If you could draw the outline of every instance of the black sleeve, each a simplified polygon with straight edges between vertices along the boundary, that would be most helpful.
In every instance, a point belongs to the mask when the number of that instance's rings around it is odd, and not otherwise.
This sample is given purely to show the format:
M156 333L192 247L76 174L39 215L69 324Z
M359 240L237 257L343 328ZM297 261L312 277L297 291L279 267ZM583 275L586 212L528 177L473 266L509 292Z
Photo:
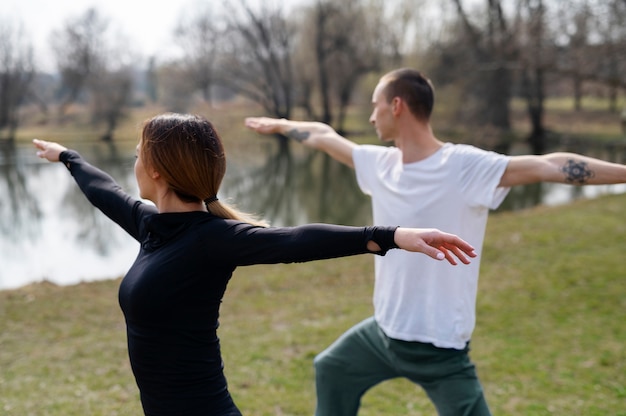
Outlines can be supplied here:
M263 228L240 223L235 223L229 231L233 238L220 239L218 251L222 252L226 259L234 257L235 265L242 265L303 262L348 256L369 253L374 253L367 249L367 244L371 239L380 246L381 250L373 254L384 255L389 249L397 248L394 242L394 235L397 227L383 227L379 226L365 227L356 227L325 224L311 224L294 227Z
M147 205L125 193L111 176L85 161L76 151L66 150L61 153L59 158L69 170L79 187L91 204L120 226L134 238L140 240L140 220L145 214L156 213L156 208Z

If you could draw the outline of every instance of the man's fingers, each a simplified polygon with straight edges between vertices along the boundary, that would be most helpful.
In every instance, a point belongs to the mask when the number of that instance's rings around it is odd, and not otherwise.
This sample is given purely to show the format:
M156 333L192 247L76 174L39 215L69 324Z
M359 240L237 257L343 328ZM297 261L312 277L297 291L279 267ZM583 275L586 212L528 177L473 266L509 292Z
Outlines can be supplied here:
M259 133L266 134L279 132L279 127L277 123L272 119L256 117L247 117L244 122L245 126Z

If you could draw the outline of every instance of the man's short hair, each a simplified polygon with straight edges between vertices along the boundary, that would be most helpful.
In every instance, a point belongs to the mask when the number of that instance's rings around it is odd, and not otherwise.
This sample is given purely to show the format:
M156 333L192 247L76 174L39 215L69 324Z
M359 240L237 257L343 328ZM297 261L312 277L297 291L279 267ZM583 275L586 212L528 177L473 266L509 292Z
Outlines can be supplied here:
M389 103L395 97L399 97L405 101L412 114L417 118L424 121L428 121L432 113L434 102L434 89L429 79L425 77L422 73L416 70L408 68L402 68L390 72L384 75L380 81L386 83L382 92Z

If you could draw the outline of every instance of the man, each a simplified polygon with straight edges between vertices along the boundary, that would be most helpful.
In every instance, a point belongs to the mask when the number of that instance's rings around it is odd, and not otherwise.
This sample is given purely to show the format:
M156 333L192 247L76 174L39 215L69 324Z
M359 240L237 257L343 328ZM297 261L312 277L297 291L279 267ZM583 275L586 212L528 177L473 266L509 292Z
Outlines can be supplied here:
M355 169L359 185L364 193L371 195L374 224L385 225L418 226L426 224L458 234L477 248L482 247L489 210L499 206L512 186L544 181L577 184L609 184L626 182L626 167L571 153L556 153L540 156L531 155L510 157L470 146L442 142L434 134L429 121L434 103L434 94L431 82L415 69L399 69L383 75L373 93L373 110L370 120L382 142L393 142L395 146L358 145L340 136L329 125L313 122L299 122L282 119L247 118L246 126L260 133L282 133L309 147L324 151L337 160ZM405 377L424 388L440 415L490 415L474 366L469 357L469 344L475 323L475 308L480 256L468 267L456 268L397 251L375 259L374 316L351 328L315 359L318 416L345 416L357 414L361 397L369 388L387 379Z

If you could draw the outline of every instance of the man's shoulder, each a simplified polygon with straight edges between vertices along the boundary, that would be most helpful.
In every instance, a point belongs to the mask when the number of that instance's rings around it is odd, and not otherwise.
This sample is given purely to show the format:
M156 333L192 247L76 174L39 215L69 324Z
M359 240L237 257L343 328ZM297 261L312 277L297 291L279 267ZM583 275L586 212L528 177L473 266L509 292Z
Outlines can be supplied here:
M444 149L452 153L468 154L483 153L488 152L488 150L483 149L470 144L458 143L447 143L444 145Z
M502 154L498 153L494 151L477 147L473 145L467 144L460 144L446 143L443 149L444 154L448 157L470 158L491 159L505 159L509 156Z
M365 158L373 158L377 159L390 157L395 154L399 154L400 150L394 146L388 146L369 144L358 145L353 151L353 156Z
M356 146L356 149L361 151L368 152L385 152L395 151L399 150L393 145L371 144L361 144Z
M355 171L360 172L366 171L371 172L380 170L384 170L399 163L401 163L402 157L400 150L394 146L387 146L366 144L355 147L352 155Z

